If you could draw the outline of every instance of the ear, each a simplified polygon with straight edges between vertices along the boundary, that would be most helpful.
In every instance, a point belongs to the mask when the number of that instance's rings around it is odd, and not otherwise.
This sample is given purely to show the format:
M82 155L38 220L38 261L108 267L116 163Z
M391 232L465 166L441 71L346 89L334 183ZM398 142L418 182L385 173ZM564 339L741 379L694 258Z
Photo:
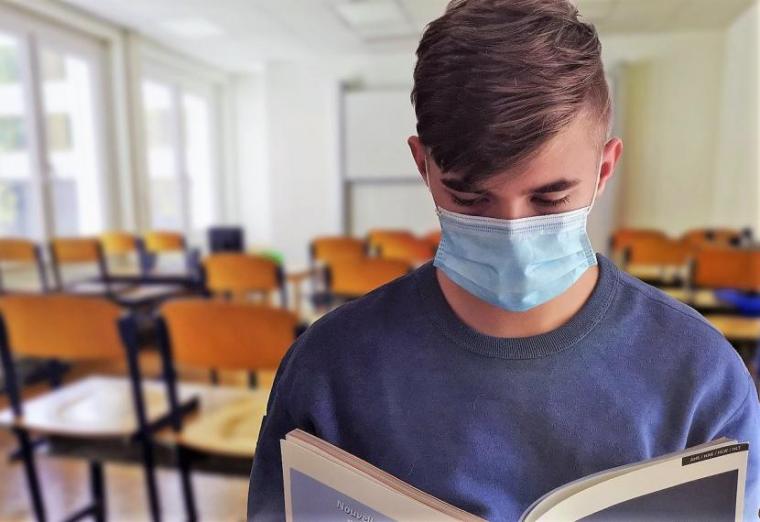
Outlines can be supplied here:
M427 173L426 158L427 152L425 147L417 135L409 137L407 142L419 173L423 179L423 180L427 185Z
M623 143L621 139L617 138L613 138L605 144L603 153L598 190L597 194L597 198L602 195L607 184L613 175L616 167L619 162L623 152Z

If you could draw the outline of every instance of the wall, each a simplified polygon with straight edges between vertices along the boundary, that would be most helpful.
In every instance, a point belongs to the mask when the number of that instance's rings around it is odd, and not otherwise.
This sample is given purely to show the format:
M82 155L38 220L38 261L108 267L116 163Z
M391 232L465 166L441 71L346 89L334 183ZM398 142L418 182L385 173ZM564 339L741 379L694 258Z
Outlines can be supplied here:
M625 111L625 119L621 124L625 147L620 183L618 225L632 227L656 227L675 235L691 228L710 225L713 218L713 187L718 146L720 113L720 97L723 74L724 35L720 32L706 33L613 36L603 38L606 65L610 69L618 69L626 98L620 101Z
M240 198L248 203L242 205L240 218L248 232L247 242L255 246L268 246L282 252L291 267L304 267L308 260L307 244L316 236L342 233L342 191L340 173L340 89L343 82L366 86L411 85L411 74L414 62L410 54L401 55L326 57L318 61L268 63L263 75L263 86L251 88L252 76L238 76L234 82L238 98L237 105L239 164L241 172ZM258 148L256 141L261 136L267 141L263 151Z
M231 181L231 192L228 196L230 203L229 214L233 217L232 221L243 225L247 244L252 247L270 244L272 240L271 227L271 197L267 127L266 85L264 74L238 76L232 79L232 94L231 101L235 117L232 123L236 140L234 164L234 177Z
M724 52L724 71L722 89L719 149L715 165L713 223L720 226L737 227L753 226L760 233L760 164L758 157L760 110L758 104L759 87L758 82L758 29L760 25L760 11L756 3L732 25L726 36Z

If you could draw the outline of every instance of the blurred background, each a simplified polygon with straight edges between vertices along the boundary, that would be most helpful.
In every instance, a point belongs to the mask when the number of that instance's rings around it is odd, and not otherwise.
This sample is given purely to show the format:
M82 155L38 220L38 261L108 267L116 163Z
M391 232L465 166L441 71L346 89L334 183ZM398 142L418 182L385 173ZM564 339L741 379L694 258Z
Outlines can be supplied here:
M433 203L410 158L405 139L416 132L410 97L416 45L426 24L444 12L445 0L0 0L0 268L3 360L0 405L0 520L32 520L44 512L56 520L75 514L124 520L170 519L243 520L247 475L274 370L293 339L323 313L421 265L433 256L440 236ZM579 9L601 32L607 74L615 96L615 132L627 145L623 162L590 219L591 242L623 268L700 311L727 337L756 375L760 329L760 174L758 158L758 32L760 16L755 0L578 0Z

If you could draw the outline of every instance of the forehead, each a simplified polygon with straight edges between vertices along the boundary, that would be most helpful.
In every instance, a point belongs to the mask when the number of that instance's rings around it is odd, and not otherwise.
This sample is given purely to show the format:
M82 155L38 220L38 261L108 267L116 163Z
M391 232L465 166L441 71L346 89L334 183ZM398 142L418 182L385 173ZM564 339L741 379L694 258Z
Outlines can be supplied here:
M602 148L597 124L584 117L578 117L564 129L535 153L536 154L518 168L504 171L490 176L471 189L479 191L520 191L542 186L563 178L584 180L595 176ZM456 175L447 174L442 175L447 183L458 179ZM464 183L461 188L466 188Z

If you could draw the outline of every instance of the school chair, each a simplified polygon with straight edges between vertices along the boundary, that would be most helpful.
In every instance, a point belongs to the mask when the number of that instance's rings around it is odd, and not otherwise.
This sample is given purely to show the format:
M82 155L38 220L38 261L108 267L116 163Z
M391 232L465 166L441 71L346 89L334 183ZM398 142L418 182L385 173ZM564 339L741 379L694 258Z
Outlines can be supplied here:
M404 261L373 258L366 258L359 261L348 261L331 263L327 268L327 278L328 294L331 304L338 300L349 300L358 298L393 280L410 272L412 268L410 264Z
M25 239L15 238L0 239L0 268L18 269L31 266L34 267L40 291L45 292L49 289L47 274L42 254L40 247L33 242ZM4 278L0 269L0 293L9 290L4 283Z
M171 425L187 520L197 520L195 497L191 481L191 470L197 464L205 463L203 469L227 473L235 461L247 474L258 435L258 431L265 412L268 390L237 390L232 400L220 398L212 405L201 394L199 411L196 416L184 419L180 413L177 397L178 382L177 371L181 368L198 368L254 372L275 370L296 336L297 318L292 312L256 304L197 299L169 301L162 307L159 322L159 348L162 356L163 374L171 416ZM219 392L234 393L220 388Z
M688 279L689 264L693 254L693 249L689 244L664 237L652 236L648 237L632 238L627 241L623 253L623 270L640 279L657 286L670 285L681 285Z
M355 238L347 236L326 236L316 238L310 243L309 252L311 279L312 300L313 306L321 306L327 303L330 298L327 291L327 282L326 267L335 262L344 262L359 261L367 256L369 249L365 240ZM296 306L301 307L297 301Z
M361 259L367 255L367 245L365 241L360 239L344 236L316 237L310 244L309 252L312 263L319 263L326 265L336 261L343 261Z
M744 240L746 232L741 230L727 229L694 229L683 234L682 239L689 244L697 248L710 247L721 247L740 246Z
M246 300L252 296L263 297L268 304L272 304L272 294L279 294L281 308L287 308L287 294L282 266L265 257L249 254L227 252L213 254L206 257L203 262L204 276L207 290L213 295L219 295L237 300Z
M609 248L610 254L614 262L619 266L623 266L626 261L624 258L626 254L626 249L634 242L640 240L656 240L660 239L665 240L669 238L663 231L653 229L622 228L615 231L611 236L609 240Z
M406 262L413 266L418 266L432 259L434 251L430 244L425 240L414 237L400 236L388 237L378 246L377 253L380 258L391 260L398 260Z
M731 289L755 293L760 292L760 250L740 249L728 247L704 247L697 252L692 266L692 274L691 287L696 288L721 289Z
M200 268L199 250L190 248L187 244L184 235L178 232L164 231L152 231L145 234L143 240L145 251L145 264L144 269L145 273L150 273L156 270L159 260L163 256L174 254L182 256L184 264L183 270L192 277L197 276Z
M150 425L136 357L126 357L130 379L100 379L91 377L63 385L58 388L25 400L13 363L15 356L62 359L72 362L95 361L124 361L125 353L119 330L122 321L120 308L106 299L59 294L35 295L19 295L0 296L0 357L7 384L10 408L0 413L0 424L14 433L19 445L34 515L38 521L45 521L47 516L35 458L35 448L30 435L70 438L83 446L105 440L138 440L151 512L155 521L159 510L152 450L144 429ZM91 515L98 521L105 520L105 480L102 460L93 459L88 462L92 502L68 518L74 521Z
M56 290L109 295L118 290L122 289L124 285L111 284L102 247L99 238L54 238L50 243L50 250L54 281ZM65 281L64 272L68 267L78 271L78 277L72 280ZM94 267L95 273L87 277L82 277L82 269L87 267Z
M383 247L390 242L407 241L412 241L416 238L412 232L405 230L379 229L372 229L367 235L367 241L370 254L375 255L379 255Z
M100 240L108 272L110 275L139 276L143 276L146 264L145 257L145 250L142 239L134 234L128 232L118 231L110 231L100 235ZM130 262L130 256L134 259L134 268Z
M186 291L181 285L165 283L161 281L145 282L143 276L112 276L108 271L103 246L100 240L95 238L56 238L51 241L51 257L56 290L87 295L104 296L129 309L149 308L166 299L182 294ZM95 274L88 278L79 278L64 282L63 270L71 265L80 270L86 266L95 267Z

